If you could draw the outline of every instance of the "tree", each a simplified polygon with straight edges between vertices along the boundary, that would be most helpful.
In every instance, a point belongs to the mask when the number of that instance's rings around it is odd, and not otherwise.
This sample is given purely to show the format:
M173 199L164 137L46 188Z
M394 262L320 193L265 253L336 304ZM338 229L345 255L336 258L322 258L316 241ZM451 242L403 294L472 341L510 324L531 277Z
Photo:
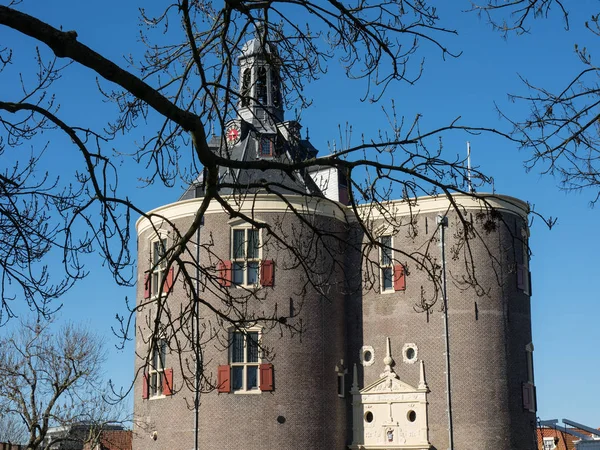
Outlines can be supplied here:
M478 286L477 267L470 260L470 241L477 238L477 229L452 200L452 192L478 197L471 188L490 180L477 170L469 170L464 159L444 160L440 139L446 132L489 132L511 137L495 129L464 126L455 121L436 129L424 130L419 116L411 120L397 115L393 107L389 112L389 129L373 137L363 137L357 145L344 142L334 154L318 158L311 156L246 162L231 157L229 145L211 142L211 135L224 136L227 125L246 104L265 106L263 97L244 88L244 77L239 75L237 59L249 39L267 56L281 83L281 95L288 110L307 107L311 100L304 95L304 86L325 74L330 61L341 61L348 77L364 79L364 100L377 101L391 83L415 83L420 76L419 46L432 46L444 57L456 56L448 50L443 39L457 31L441 26L433 2L377 2L352 6L333 0L326 2L305 0L294 2L226 1L224 5L180 0L153 14L147 9L140 9L145 54L130 56L126 70L78 40L76 31L64 31L19 10L15 1L0 7L0 24L42 46L34 52L40 70L35 79L16 78L23 91L9 100L0 100L0 119L6 134L0 150L10 151L42 132L65 135L77 151L81 164L54 184L56 176L37 182L52 192L59 224L54 235L41 227L44 244L63 253L68 283L86 274L77 256L93 248L102 255L119 283L130 283L129 223L132 215L140 215L157 223L169 220L159 214L148 214L121 191L123 151L113 155L111 146L137 126L145 126L145 136L129 154L138 179L171 187L181 180L191 184L202 174L203 201L188 229L177 229L170 245L159 252L151 271L163 274L157 285L164 285L172 267L189 292L190 303L181 311L170 310L164 294L156 301L150 344L164 335L180 337L171 346L182 348L199 341L194 323L197 304L207 308L221 327L259 321L296 330L293 324L283 322L276 310L250 314L247 306L251 300L260 300L251 289L241 298L234 298L221 286L216 257L209 266L200 264L192 249L206 209L216 202L230 215L265 231L271 241L290 252L293 262L306 276L308 286L327 295L328 273L316 273L311 258L337 251L341 238L306 221L312 233L303 240L278 227L260 223L237 208L242 200L262 191L285 198L285 192L312 198L320 193L297 189L281 180L305 174L312 167L329 167L340 171L348 181L349 202L367 242L357 250L375 268L379 263L378 250L382 245L369 218L358 212L357 205L368 201L395 230L407 226L388 212L387 201L398 196L409 202L422 195L447 195L461 217L463 243L457 251L464 256L471 285ZM117 113L100 127L62 119L55 90L57 81L76 66L90 70L106 100L113 102ZM423 311L437 303L440 265L428 252L408 252L396 247L395 251L428 275L433 287L415 305ZM12 267L26 272L47 257L42 252L20 264L10 262L2 274L10 280ZM14 54L7 44L1 51L4 74L10 80ZM246 183L227 175L236 171L272 174ZM485 219L490 230L499 219L489 207ZM277 112L270 112L266 118L250 117L258 123L269 120ZM125 333L130 330L131 317L123 319ZM203 290L208 287L217 300L207 298ZM26 246L37 248L23 231ZM323 249L321 254L310 253L311 248ZM209 244L202 251L214 255ZM301 26L298 17L311 19ZM290 214L302 215L290 207ZM145 305L135 305L134 312Z
M581 64L575 69L572 78L562 82L562 88L556 90L545 86L548 82L522 80L529 94L512 94L512 100L527 104L531 114L527 117L516 117L510 114L502 114L513 126L512 135L528 153L526 164L528 169L538 169L543 173L557 176L561 188L567 191L590 191L592 206L600 199L600 135L600 108L597 65L592 61L592 52L584 43L574 45L574 51ZM586 8L586 20L582 23L571 23L568 4L559 0L514 0L508 2L492 0L473 7L489 20L494 27L506 36L530 32L534 20L546 18L551 15L561 15L566 29L573 27L589 31L589 46L600 36L599 13L596 7Z
M4 415L0 419L0 443L9 443L20 444L26 440L27 433L23 423L18 416L12 415Z
M48 445L53 442L76 439L89 440L96 436L106 419L104 415L109 408L102 398L103 393L100 374L104 353L100 339L80 326L66 325L57 330L52 330L52 322L25 322L0 341L0 416L7 418L15 426L25 427L20 443L25 443L27 449L38 449L44 441ZM90 424L83 435L57 435L49 438L48 432L51 427L72 427L82 422Z

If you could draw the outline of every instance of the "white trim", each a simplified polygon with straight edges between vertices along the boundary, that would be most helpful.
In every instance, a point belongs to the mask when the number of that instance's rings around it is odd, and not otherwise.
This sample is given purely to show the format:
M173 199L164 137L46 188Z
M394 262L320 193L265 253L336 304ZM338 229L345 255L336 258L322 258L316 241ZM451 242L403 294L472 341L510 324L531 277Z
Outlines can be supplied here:
M235 287L254 288L260 286L260 277L262 257L262 234L260 229L253 228L250 224L245 223L245 226L230 227L230 242L231 278L232 286ZM234 254L234 237L235 231L244 231L243 247L244 257L235 259ZM249 231L255 231L258 236L258 245L256 258L248 258L248 247L247 245L249 241L248 237ZM248 263L256 264L256 283L248 283L248 276L249 272L248 267ZM243 264L243 279L242 283L235 283L235 264Z
M301 214L316 215L333 218L342 221L356 221L352 208L331 200L323 198L295 195L288 195L285 202L275 195L263 194L224 197L234 210L250 216L267 213L283 213L290 212L290 206ZM154 226L159 229L166 219L173 220L186 217L195 216L204 198L196 198L161 206L148 212L153 218L141 217L136 222L136 230L139 234ZM451 208L451 204L448 198L444 196L429 196L418 198L410 204L403 200L390 201L384 205L388 214L398 216L408 216L416 214L443 212ZM497 195L483 194L479 196L484 199L496 210L510 212L526 219L529 212L529 206L524 202L514 197ZM485 208L484 201L462 194L453 194L453 199L464 211ZM367 221L376 220L383 218L378 209L371 204L364 204L357 207L362 219ZM212 201L207 209L206 214L220 214L226 212L218 202Z
M228 353L228 363L230 370L230 379L231 393L238 394L259 394L262 392L260 388L261 382L260 366L262 362L262 354L260 346L262 337L262 328L254 326L240 330L230 327L228 331L229 346ZM246 361L247 357L248 333L252 333L255 332L258 334L257 343L257 362L250 362ZM243 336L243 362L233 362L233 337L237 332ZM257 382L256 389L247 389L247 368L250 366L256 366L256 380ZM243 367L242 378L242 389L234 389L233 367Z

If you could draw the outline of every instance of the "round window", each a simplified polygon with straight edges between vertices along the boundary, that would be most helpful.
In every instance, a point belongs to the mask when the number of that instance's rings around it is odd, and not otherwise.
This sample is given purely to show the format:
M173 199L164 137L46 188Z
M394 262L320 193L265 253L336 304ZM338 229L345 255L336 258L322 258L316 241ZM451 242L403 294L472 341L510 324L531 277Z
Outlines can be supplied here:
M364 418L367 423L371 423L373 420L373 413L371 411L367 411L364 416Z
M418 359L418 349L415 343L405 343L402 349L403 362L410 364L414 364Z
M407 418L409 422L414 422L416 419L416 412L414 410L410 410L407 414Z
M369 366L373 364L374 362L374 350L372 346L363 346L360 350L359 357L360 361L363 366Z

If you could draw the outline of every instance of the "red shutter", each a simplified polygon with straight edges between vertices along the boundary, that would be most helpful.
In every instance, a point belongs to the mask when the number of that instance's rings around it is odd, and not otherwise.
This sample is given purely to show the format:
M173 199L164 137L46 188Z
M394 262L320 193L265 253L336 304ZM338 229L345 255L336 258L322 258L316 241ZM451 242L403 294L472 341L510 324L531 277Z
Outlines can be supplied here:
M260 391L273 391L274 389L273 365L269 363L265 363L260 365Z
M150 274L145 274L144 283L144 298L146 299L150 298L151 294L151 278Z
M142 395L142 399L148 399L149 397L149 374L144 372L143 377Z
M217 271L218 269L218 281L220 285L226 287L231 286L232 282L232 261L222 261L218 263Z
M174 369L170 368L169 369L165 369L163 373L163 382L162 387L163 391L163 395L167 396L171 396L173 392L173 370Z
M518 289L522 290L526 290L525 277L525 266L522 264L517 264L516 268L517 278L517 285Z
M261 264L261 268L260 279L261 285L264 286L270 287L274 286L274 260L263 260Z
M394 291L404 291L406 288L406 279L405 272L404 268L402 264L398 264L394 266L394 272L393 276L394 282Z
M218 376L217 380L218 386L218 392L223 393L228 393L231 391L230 380L230 365L219 365L218 368Z
M174 275L174 267L170 268L167 274L165 281L163 285L163 292L168 293L172 290L174 279L173 281Z

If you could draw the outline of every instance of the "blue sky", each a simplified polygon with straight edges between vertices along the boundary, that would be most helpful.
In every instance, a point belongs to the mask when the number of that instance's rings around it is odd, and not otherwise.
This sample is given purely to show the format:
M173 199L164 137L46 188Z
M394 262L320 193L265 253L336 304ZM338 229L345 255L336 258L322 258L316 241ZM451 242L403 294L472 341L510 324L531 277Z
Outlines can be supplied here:
M600 246L595 224L599 212L589 207L590 193L565 193L556 188L556 180L549 176L541 177L536 170L526 173L522 163L529 155L510 143L490 135L469 136L463 133L444 135L444 156L466 155L466 140L471 141L473 165L494 178L495 192L514 196L530 202L542 214L559 218L557 224L550 232L538 219L532 224L530 245L533 255L531 263L533 286L532 309L535 365L539 415L542 419L567 418L596 427L600 426L600 387L596 379L600 367L597 351L600 333L597 323L600 312L599 294L595 284ZM458 29L459 35L446 37L447 47L462 54L459 58L442 60L440 50L424 44L419 55L425 57L425 73L416 85L393 84L379 104L361 103L364 83L346 80L341 69L333 62L328 74L308 87L307 92L314 100L313 106L302 114L303 125L310 130L311 142L324 154L328 153L328 143L338 139L338 125L352 124L355 143L363 133L367 138L386 128L386 119L381 110L394 99L398 113L410 118L422 113L424 122L429 127L443 126L461 115L460 123L465 125L507 128L496 112L494 104L518 117L525 117L527 110L522 104L509 102L507 93L526 93L517 75L551 88L563 86L578 69L578 61L572 50L576 41L581 45L590 37L581 30L586 6L597 5L590 0L579 0L579 9L571 14L571 31L567 32L557 17L532 23L530 35L504 39L474 14L458 13L460 3L467 9L468 2L442 2L439 12L445 26ZM141 51L134 2L80 2L62 0L53 2L24 2L20 8L66 30L77 29L79 40L123 65L122 55ZM124 298L135 299L135 288L118 288L98 258L88 259L91 274L64 297L60 319L82 321L103 335L109 352L105 375L119 385L127 386L133 377L133 347L130 342L124 350L118 350L110 326L116 326L115 314L125 314ZM74 68L70 77L60 81L61 114L66 118L79 119L83 110L88 121L100 123L112 107L102 102L95 90L95 80L86 69ZM140 189L141 183L133 177L127 178L128 164L124 163L121 181L128 193L147 210L175 200L180 196L180 189ZM31 47L31 40L0 28L0 42L10 42L18 49ZM66 140L60 143L60 157L53 156L47 164L67 165L74 151ZM117 141L124 149L142 135L142 129ZM4 100L11 95L6 86L0 86L0 96Z

